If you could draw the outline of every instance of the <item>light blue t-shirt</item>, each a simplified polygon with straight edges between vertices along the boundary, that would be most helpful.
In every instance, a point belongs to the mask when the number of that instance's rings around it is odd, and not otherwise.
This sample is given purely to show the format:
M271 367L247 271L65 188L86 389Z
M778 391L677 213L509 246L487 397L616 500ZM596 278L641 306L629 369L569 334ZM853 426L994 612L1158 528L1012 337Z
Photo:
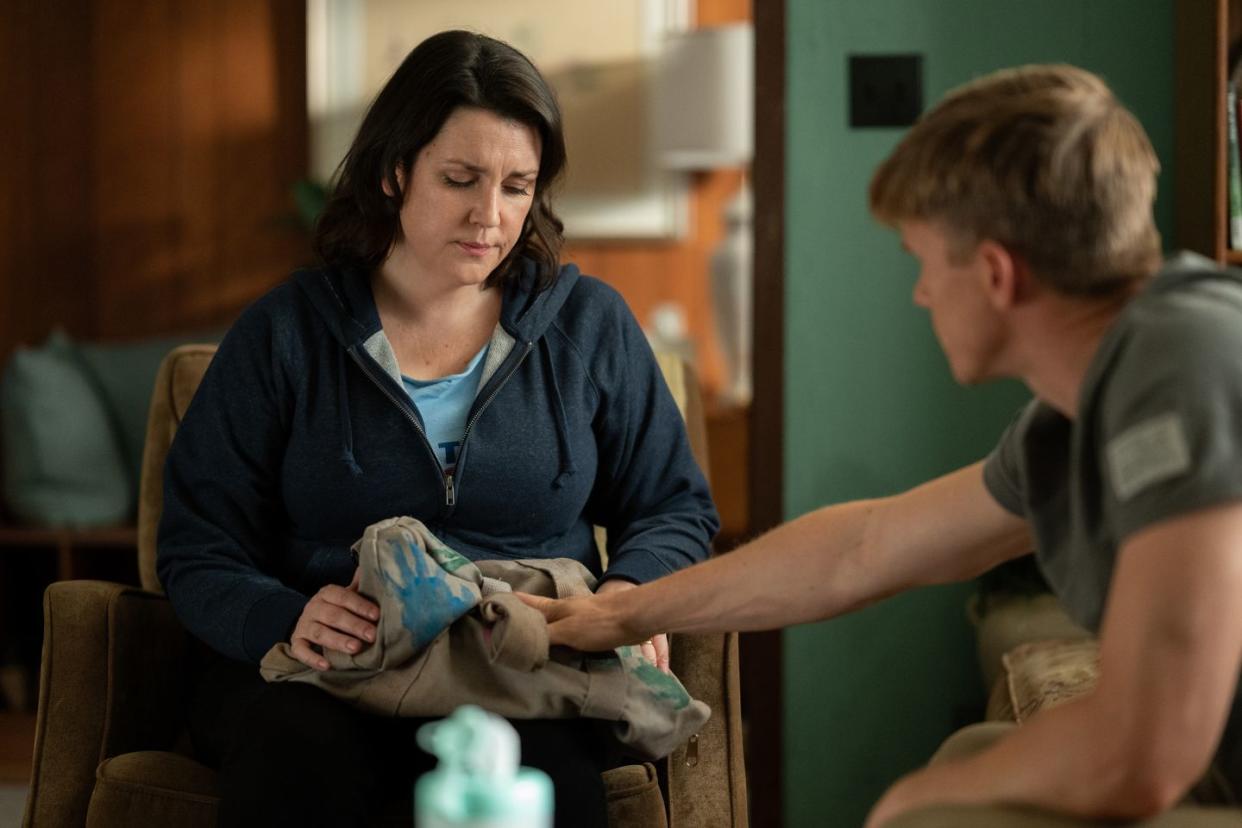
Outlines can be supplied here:
M451 473L455 468L471 405L477 393L488 346L484 346L473 358L462 373L425 381L402 377L405 390L421 415L428 439L446 473Z

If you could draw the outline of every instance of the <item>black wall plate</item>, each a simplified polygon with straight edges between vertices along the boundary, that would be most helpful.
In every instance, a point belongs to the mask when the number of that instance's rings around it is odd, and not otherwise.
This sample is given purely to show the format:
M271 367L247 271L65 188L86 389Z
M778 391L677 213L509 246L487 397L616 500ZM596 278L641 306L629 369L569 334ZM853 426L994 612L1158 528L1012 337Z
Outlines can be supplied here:
M918 54L900 54L896 55L849 55L849 114L851 127L902 127L912 125L922 111L923 92L922 69L923 56Z

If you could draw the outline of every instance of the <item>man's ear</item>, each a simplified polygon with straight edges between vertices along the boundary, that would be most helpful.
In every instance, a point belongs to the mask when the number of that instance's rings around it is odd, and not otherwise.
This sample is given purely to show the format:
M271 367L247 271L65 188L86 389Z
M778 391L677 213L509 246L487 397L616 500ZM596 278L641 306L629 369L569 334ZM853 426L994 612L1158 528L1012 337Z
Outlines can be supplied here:
M985 238L978 246L977 254L985 266L983 270L984 288L993 307L997 310L1011 309L1025 298L1030 288L1030 273L1028 265L1022 257L1001 243Z

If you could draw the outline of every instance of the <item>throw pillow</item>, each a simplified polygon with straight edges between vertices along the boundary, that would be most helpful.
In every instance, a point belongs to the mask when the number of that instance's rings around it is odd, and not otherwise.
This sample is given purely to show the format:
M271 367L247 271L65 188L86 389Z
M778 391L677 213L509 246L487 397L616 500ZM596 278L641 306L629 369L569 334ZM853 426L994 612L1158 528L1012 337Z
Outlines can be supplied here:
M140 480L147 420L155 378L163 358L175 347L190 342L218 342L222 335L219 330L198 333L121 342L92 343L79 342L72 344L86 376L95 387L109 417L122 455L130 489L136 499Z
M3 444L3 497L14 517L25 524L58 527L86 527L121 524L131 519L135 502L121 450L104 405L73 352L71 343L65 334L55 331L41 348L20 348L13 353L0 381L0 438Z
M1007 682L1015 721L1021 723L1040 711L1062 704L1093 689L1099 678L1099 657L1098 642L1094 639L1051 639L1020 645L1004 655L1002 659L1007 676Z

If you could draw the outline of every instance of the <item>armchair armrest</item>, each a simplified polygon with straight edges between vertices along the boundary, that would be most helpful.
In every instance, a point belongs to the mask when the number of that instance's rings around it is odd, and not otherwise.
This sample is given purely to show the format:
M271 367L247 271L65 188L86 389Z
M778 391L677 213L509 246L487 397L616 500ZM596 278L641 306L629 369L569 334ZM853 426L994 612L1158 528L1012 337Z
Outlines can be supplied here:
M84 825L98 763L108 757L136 750L167 748L174 743L184 720L181 709L187 637L164 597L119 584L81 580L52 583L44 595L44 637L32 777L25 819L27 825Z
M741 717L738 637L736 633L674 636L670 650L670 666L692 696L707 703L712 708L712 716L699 732L668 758L668 800L670 804L670 826L744 826L748 824L748 815Z

